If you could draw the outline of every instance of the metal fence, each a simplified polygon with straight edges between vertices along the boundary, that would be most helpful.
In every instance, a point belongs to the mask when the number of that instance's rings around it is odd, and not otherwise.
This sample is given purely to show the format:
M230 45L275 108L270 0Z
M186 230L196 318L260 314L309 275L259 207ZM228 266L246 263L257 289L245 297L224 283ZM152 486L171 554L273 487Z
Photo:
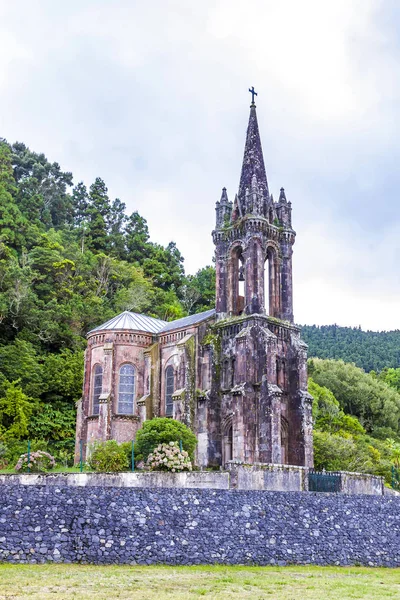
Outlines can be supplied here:
M396 490L400 490L400 470L393 465L392 464L391 475L392 475L391 482L391 487Z
M341 492L341 474L336 472L321 472L310 470L308 475L309 491L318 492Z

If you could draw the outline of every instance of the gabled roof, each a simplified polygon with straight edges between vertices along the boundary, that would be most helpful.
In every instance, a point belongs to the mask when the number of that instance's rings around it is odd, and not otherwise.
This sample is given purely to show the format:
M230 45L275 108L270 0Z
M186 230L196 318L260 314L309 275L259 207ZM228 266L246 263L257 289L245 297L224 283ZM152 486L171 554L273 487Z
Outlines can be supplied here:
M89 334L99 331L108 330L131 330L142 331L157 334L168 322L141 314L125 311L120 314L103 324L90 331Z
M207 311L188 316L183 318L166 323L163 328L158 331L158 333L162 334L169 331L182 328L191 326L201 322L207 319L215 314L215 308Z

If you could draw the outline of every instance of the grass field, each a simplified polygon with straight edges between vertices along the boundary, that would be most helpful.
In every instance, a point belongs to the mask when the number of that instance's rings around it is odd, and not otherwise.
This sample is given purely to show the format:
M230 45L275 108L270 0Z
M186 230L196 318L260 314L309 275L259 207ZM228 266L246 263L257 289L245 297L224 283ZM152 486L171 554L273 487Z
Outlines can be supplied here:
M31 600L70 599L110 600L115 598L135 600L190 600L205 598L209 599L262 600L270 598L274 600L296 600L311 599L326 600L400 598L400 569L349 568L329 567L229 567L222 566L196 567L165 567L58 565L16 565L0 564L0 600L14 600L27 598Z

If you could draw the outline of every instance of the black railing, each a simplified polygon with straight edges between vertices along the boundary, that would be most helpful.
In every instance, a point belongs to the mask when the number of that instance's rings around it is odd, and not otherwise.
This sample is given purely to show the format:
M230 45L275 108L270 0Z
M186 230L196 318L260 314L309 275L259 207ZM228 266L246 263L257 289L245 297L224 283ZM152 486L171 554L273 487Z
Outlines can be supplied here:
M391 475L392 473L391 484L392 488L398 491L400 488L400 470L392 464Z
M341 474L337 472L321 472L310 470L308 475L309 491L318 492L341 492Z

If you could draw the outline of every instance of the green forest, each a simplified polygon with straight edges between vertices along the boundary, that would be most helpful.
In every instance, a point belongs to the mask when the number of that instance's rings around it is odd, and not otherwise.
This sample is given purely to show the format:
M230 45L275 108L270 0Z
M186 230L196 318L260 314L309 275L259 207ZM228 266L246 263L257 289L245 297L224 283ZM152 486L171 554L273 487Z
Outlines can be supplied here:
M146 220L136 211L128 214L123 200L109 198L106 183L99 177L87 187L83 182L74 183L72 173L63 171L58 163L49 161L44 154L37 154L21 143L10 144L0 140L0 466L13 463L26 448L27 440L31 440L32 449L50 450L61 460L71 458L74 438L76 401L81 397L84 351L87 331L124 310L130 310L169 320L214 307L215 268L208 265L193 275L185 274L183 257L173 240L165 247L152 241ZM302 334L309 346L309 390L314 397L315 455L317 468L353 470L383 474L389 482L391 464L400 465L400 331L378 333L333 326L302 326Z
M380 371L387 367L400 368L400 330L378 332L361 330L361 328L340 327L334 324L325 326L307 325L301 326L303 338L309 346L309 356L338 359L353 363L367 371Z

